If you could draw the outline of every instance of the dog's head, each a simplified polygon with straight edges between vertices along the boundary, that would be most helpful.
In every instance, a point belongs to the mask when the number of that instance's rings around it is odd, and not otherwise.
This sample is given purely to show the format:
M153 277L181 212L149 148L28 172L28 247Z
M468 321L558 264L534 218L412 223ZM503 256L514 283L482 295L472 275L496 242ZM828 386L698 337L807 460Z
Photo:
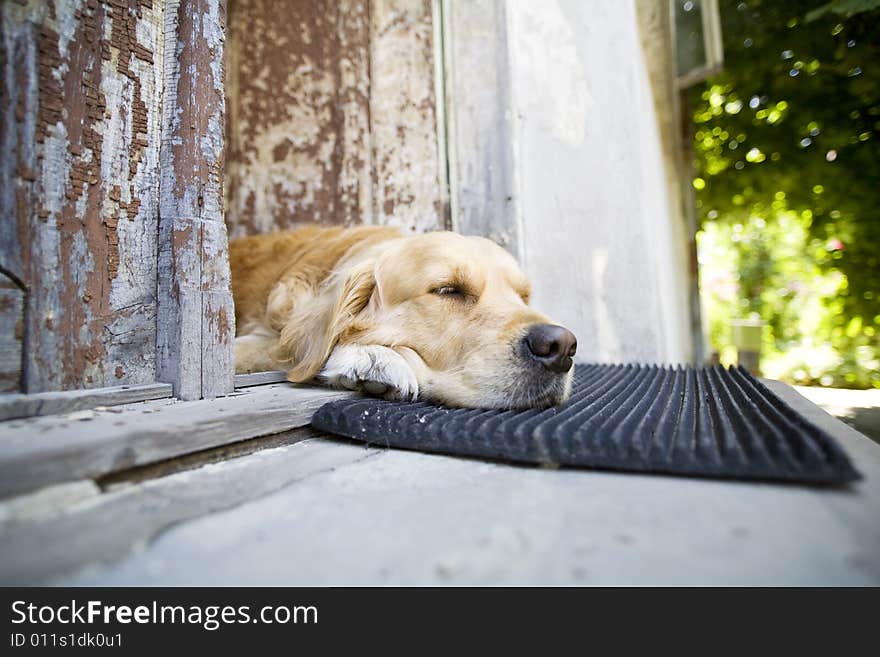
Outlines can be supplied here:
M529 307L530 283L511 255L490 240L442 231L403 237L376 244L340 262L323 295L333 307L327 313L326 344L315 357L322 362L335 345L351 343L389 346L402 355L415 371L421 398L454 406L490 408L546 407L564 401L570 392L576 343L575 335ZM304 370L315 370L314 364L304 363Z

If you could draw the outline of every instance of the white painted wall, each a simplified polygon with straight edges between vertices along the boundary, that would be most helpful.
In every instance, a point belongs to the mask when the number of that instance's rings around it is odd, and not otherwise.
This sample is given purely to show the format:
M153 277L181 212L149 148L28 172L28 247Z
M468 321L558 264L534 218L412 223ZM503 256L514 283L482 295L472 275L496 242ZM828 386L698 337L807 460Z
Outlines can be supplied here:
M577 333L580 360L611 362L680 362L692 359L692 342L687 317L687 276L683 221L671 196L659 127L639 35L634 1L588 2L577 0L513 0L504 3L510 87L508 127L512 146L513 208L520 260L534 282L533 304Z

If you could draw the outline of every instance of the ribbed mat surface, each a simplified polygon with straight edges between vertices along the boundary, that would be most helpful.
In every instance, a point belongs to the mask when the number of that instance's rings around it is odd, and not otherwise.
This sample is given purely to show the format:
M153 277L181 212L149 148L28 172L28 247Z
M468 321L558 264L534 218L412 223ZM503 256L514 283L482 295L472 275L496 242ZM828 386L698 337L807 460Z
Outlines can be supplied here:
M803 418L743 369L644 366L634 365L579 365L576 369L572 396L566 404L545 410L505 411L448 408L421 402L391 402L378 399L356 399L327 403L315 413L311 424L320 430L373 444L433 452L532 463L673 474L831 484L841 484L861 478L835 440Z

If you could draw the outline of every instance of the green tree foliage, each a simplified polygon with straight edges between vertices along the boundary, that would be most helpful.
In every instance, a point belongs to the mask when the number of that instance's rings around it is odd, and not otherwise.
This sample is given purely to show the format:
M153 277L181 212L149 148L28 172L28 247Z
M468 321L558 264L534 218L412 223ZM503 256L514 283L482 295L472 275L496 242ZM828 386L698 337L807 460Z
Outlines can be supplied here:
M694 111L697 203L703 228L701 258L710 252L734 266L730 300L716 296L708 309L714 320L713 339L723 347L727 336L715 318L758 315L768 323L767 352L772 357L809 348L835 352L811 369L790 364L800 381L861 387L880 384L880 156L880 0L847 0L808 2L800 0L720 0L726 65L719 75L691 90L691 107ZM804 321L803 312L815 314L814 321Z

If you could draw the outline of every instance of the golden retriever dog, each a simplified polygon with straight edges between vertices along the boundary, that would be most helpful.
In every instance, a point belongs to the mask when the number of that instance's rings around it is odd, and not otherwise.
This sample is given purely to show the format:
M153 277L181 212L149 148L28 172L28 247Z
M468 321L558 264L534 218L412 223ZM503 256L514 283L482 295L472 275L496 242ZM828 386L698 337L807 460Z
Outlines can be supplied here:
M406 235L394 227L364 226L350 228L307 226L298 229L237 239L229 244L236 321L235 362L237 373L284 369L290 382L315 382L333 387L359 390L391 399L431 401L451 406L501 409L545 407L563 402L570 394L576 339L572 333L529 307L530 283L511 255L488 239L445 232Z

